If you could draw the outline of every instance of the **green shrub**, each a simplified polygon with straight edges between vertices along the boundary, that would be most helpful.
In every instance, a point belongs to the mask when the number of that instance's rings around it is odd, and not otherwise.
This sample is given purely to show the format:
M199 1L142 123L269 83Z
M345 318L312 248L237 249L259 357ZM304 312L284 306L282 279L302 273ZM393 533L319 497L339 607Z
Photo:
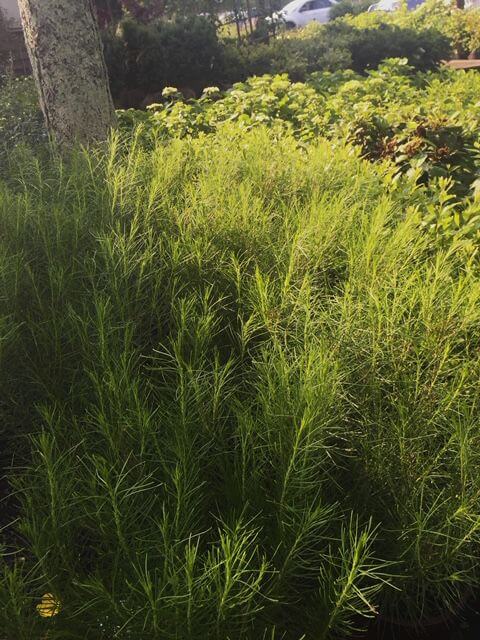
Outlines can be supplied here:
M226 63L225 68L232 70L232 75L225 78L226 83L244 81L250 77L268 74L287 74L294 81L305 81L309 73L318 70L332 71L347 68L352 63L348 49L340 43L334 43L323 37L299 38L280 38L268 45L258 46L235 47L235 51L232 66ZM238 56L239 62L235 62L235 56Z
M453 5L435 0L428 0L409 16L409 22L413 28L418 29L429 27L441 32L450 40L453 51L459 57L466 57L480 47L480 9L459 10Z
M480 46L479 35L480 10L475 8L466 10L457 9L454 3L445 2L441 0L427 0L412 11L407 11L403 9L391 13L381 12L364 13L352 18L347 18L348 22L360 29L366 29L377 28L382 24L396 25L400 27L416 31L433 30L441 34L448 39L452 52L456 55L465 57Z
M471 195L477 183L480 140L480 111L478 105L480 77L444 70L440 73L417 73L404 58L383 62L378 69L361 76L350 70L313 74L307 84L290 82L287 76L264 76L234 85L233 89L222 95L217 89L208 90L200 100L185 103L173 95L163 103L151 106L148 113L130 111L119 113L122 128L130 129L142 121L144 135L163 138L197 136L216 131L224 122L237 121L246 130L266 124L278 131L290 130L302 142L314 140L320 135L335 141L346 141L360 148L363 155L371 160L390 159L398 173L406 173L415 177L419 184L434 185L438 177L448 178L453 192L460 198Z
M350 124L351 133L347 140L361 147L363 156L372 160L391 159L400 170L416 176L418 181L427 184L440 177L450 180L455 186L456 194L467 195L471 192L472 184L478 179L478 153L473 151L477 137L467 131L460 125L441 117L418 117L393 127L372 111L369 117L365 114Z
M46 133L44 128L43 119L39 106L37 92L32 78L15 78L9 74L0 78L0 156L19 143L36 144L46 139Z
M5 15L4 14L3 9L0 8L0 70L3 70L8 63L9 53L9 39L8 23Z
M360 28L346 20L338 20L324 25L313 24L296 32L288 33L267 45L247 45L240 47L231 44L227 49L232 57L225 64L225 69L232 74L224 79L228 82L243 80L249 76L270 73L286 73L295 81L305 81L308 75L317 71L334 71L351 68L358 72L376 68L383 60L393 57L407 58L410 65L421 71L437 68L442 60L448 58L450 53L450 43L447 36L434 29L409 27L381 22L368 28Z
M406 57L411 65L420 70L432 69L449 56L451 47L449 36L437 29L428 28L421 20L415 27L396 18L398 24L391 18L380 19L376 16L362 27L353 20L337 20L326 25L311 24L304 29L283 35L266 43L253 41L241 44L231 39L219 40L212 22L200 18L146 25L129 20L122 21L114 32L108 31L104 34L105 52L113 94L118 105L122 107L139 106L147 96L159 94L165 86L188 87L199 95L204 87L214 85L224 88L255 75L287 73L293 81L305 81L308 75L317 71L334 71L351 68L359 72L376 68L384 59L392 57Z
M357 15L364 12L368 10L372 3L370 0L340 0L338 3L333 5L330 11L330 21L348 15Z
M449 57L450 49L450 43L447 37L436 30L428 28L419 29L381 22L369 28L359 28L345 21L336 21L325 25L326 35L333 41L342 43L349 50L351 58L351 68L359 73L369 69L375 69L384 59L399 57L406 58L410 65L421 71L429 70L437 68L441 61Z
M43 164L32 154L10 155L10 168L0 186L0 347L1 424L22 457L9 475L20 505L15 524L1 533L8 544L0 576L0 626L7 637L29 640L51 637L226 639L349 637L379 611L417 622L454 607L480 582L478 400L480 304L477 266L465 253L465 237L452 233L445 247L432 241L431 218L450 231L451 203L441 190L434 202L407 177L396 181L388 164L361 161L351 148L324 142L305 145L277 126L246 131L240 120L220 125L214 134L159 142L149 151L137 140L115 138L108 151L77 152L67 160ZM54 618L40 618L34 610L44 593L53 593L62 606ZM286 101L275 118L280 118L293 106ZM277 86L280 102L289 94L285 86Z
M197 92L205 86L216 82L223 69L222 62L221 47L217 37L214 25L208 20L200 18L190 18L173 22L157 22L146 25L140 24L130 19L123 20L117 27L115 32L108 31L104 34L106 62L111 80L113 94L117 102L129 102L128 92L138 97L139 101L147 95L159 92L166 86L174 85L182 87L188 87Z
M216 87L206 91L200 100L185 103L174 95L164 104L151 105L148 116L144 112L126 111L119 113L120 126L129 129L141 121L154 136L161 138L198 136L205 133L212 133L227 122L235 121L245 130L267 125L279 131L292 130L297 137L307 140L312 138L320 132L322 123L325 100L313 87L300 83L292 84L286 75L253 78L244 83L238 83L222 97Z

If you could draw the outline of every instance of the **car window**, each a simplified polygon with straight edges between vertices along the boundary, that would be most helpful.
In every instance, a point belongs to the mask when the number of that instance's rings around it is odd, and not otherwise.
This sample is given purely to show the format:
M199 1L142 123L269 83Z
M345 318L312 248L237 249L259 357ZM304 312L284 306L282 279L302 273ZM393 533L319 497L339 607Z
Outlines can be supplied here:
M304 12L316 10L324 8L327 8L331 6L330 0L311 0L307 2L301 7L300 12Z

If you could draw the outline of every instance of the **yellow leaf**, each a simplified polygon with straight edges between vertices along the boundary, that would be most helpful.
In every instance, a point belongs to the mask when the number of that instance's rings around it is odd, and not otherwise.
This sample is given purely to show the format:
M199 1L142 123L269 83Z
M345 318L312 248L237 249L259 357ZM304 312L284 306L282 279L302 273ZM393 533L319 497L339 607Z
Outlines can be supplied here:
M36 609L39 615L46 618L56 616L60 612L61 606L59 601L52 593L47 593L43 595L41 603L37 605Z

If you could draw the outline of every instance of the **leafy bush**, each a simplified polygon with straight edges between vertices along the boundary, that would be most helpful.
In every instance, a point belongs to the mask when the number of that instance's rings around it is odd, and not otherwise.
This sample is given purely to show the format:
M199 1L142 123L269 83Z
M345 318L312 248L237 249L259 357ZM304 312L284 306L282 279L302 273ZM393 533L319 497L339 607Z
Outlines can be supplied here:
M348 637L378 611L420 622L433 613L453 609L479 582L478 373L479 287L476 265L465 259L463 236L453 235L444 249L422 230L429 215L444 221L451 210L448 200L431 201L409 178L394 182L390 166L362 161L351 149L326 143L300 144L288 131L259 126L248 132L240 121L221 125L213 135L157 143L150 151L134 140L114 138L109 151L78 152L66 162L41 163L32 154L10 155L10 172L0 186L1 349L0 353L1 423L22 453L21 463L9 475L20 504L16 523L1 533L9 544L0 576L0 625L7 637L34 640L51 637L237 639ZM54 594L56 616L42 618L34 610L44 593Z
M117 102L129 101L128 92L141 98L148 94L159 92L165 87L173 84L200 92L205 85L216 82L223 69L222 62L221 47L216 34L214 25L209 21L201 18L190 18L173 22L158 22L147 25L140 24L130 19L123 20L118 26L115 32L107 31L104 35L106 60L112 85L112 91Z
M405 57L412 66L419 70L436 69L442 60L449 57L451 46L448 37L436 30L423 27L416 28L381 21L366 28L361 28L346 20L338 20L326 25L311 24L305 28L294 32L288 33L267 45L246 45L242 47L231 44L226 47L225 69L227 74L219 84L243 80L250 76L268 73L288 73L292 80L304 81L310 73L317 71L333 71L351 68L359 72L375 68L385 59L393 57Z
M104 38L106 55L113 93L117 104L122 107L139 106L150 96L159 95L165 86L186 87L199 96L204 87L213 85L224 88L255 75L287 73L293 81L305 81L308 75L317 71L334 71L351 68L360 73L377 68L383 60L394 57L407 58L409 64L419 71L433 70L453 54L465 57L480 48L480 10L461 11L440 0L428 0L414 11L378 12L349 15L325 25L312 24L305 28L287 33L266 43L260 39L238 45L237 41L228 38L220 40L212 22L206 19L192 18L170 22L140 24L130 19L122 21L115 31L105 31ZM367 5L362 2L343 0L332 11L354 13Z
M351 63L351 57L348 49L343 42L338 42L333 39L325 37L325 32L309 29L301 36L279 38L267 45L247 45L241 46L231 43L224 48L224 63L225 73L218 84L229 85L236 82L245 80L250 77L268 74L287 74L294 81L305 81L309 73L320 69L330 71L347 68Z
M10 47L8 26L8 22L2 8L0 8L0 70L2 70L8 62L9 52Z
M443 71L439 74L415 74L404 60L385 62L378 70L370 73L366 79L355 78L346 80L341 86L337 84L334 93L329 86L324 87L325 78L318 74L311 80L320 93L331 92L327 106L329 114L329 126L335 130L335 135L360 145L365 156L372 159L390 158L400 170L415 175L420 182L429 182L438 177L444 177L450 180L457 195L469 194L478 177L480 122L476 92L480 87L480 79L460 73Z
M20 143L35 144L46 138L42 115L40 111L36 89L32 78L15 78L10 74L0 78L0 154Z
M401 57L407 59L410 65L421 71L431 70L437 68L441 61L449 58L450 48L450 43L447 37L438 31L430 28L416 29L409 27L381 22L369 28L359 28L347 22L336 21L325 26L326 33L333 41L342 42L348 48L351 58L351 68L358 72L377 68L382 61L388 58Z
M461 195L468 195L478 176L478 153L472 151L477 140L475 135L467 133L463 127L445 118L425 117L418 117L393 127L372 112L369 118L365 116L351 123L351 134L347 140L361 147L364 157L374 160L389 158L399 167L400 171L415 175L420 182L428 183L439 176L448 179L455 184L456 192Z
M466 57L471 52L476 50L479 46L479 34L480 10L476 8L465 10L457 9L454 3L445 2L441 0L427 0L412 11L407 11L403 9L391 13L381 12L364 13L355 17L345 18L348 23L360 29L375 29L383 24L394 25L415 31L432 30L442 35L448 39L453 53L461 57Z
M444 34L450 41L455 54L459 57L466 57L480 47L480 9L459 10L453 5L435 0L428 0L407 18L413 28L421 28L430 27Z
M311 24L307 28L272 39L268 44L260 42L246 42L240 45L234 40L219 40L213 24L208 20L197 18L168 23L162 22L145 25L129 20L122 21L115 32L108 31L104 34L105 50L113 94L117 104L122 107L139 106L149 96L159 95L165 86L187 87L200 95L203 88L213 85L225 88L254 75L287 73L293 81L305 81L308 75L316 71L333 71L350 68L360 72L377 67L385 58L405 56L411 65L420 70L433 69L450 54L450 40L446 34L419 23L417 27L376 18L366 26L360 27L354 21L338 20L326 25Z
M184 102L173 95L163 103L151 106L148 114L133 111L120 113L121 125L127 129L141 122L146 135L163 138L194 136L215 132L224 122L237 121L246 130L266 124L277 130L290 130L301 141L314 140L320 135L335 141L346 141L359 147L363 155L371 160L390 159L398 172L415 176L418 183L434 185L437 178L448 178L454 193L459 197L470 195L477 184L480 142L479 77L448 71L435 74L415 72L404 59L386 61L376 70L360 76L350 70L312 75L308 84L290 82L287 76L264 76L236 85L222 96L218 89L207 90L200 100Z
M373 3L369 0L340 0L338 3L333 5L330 11L330 20L334 20L338 18L343 17L347 15L357 15L366 11Z

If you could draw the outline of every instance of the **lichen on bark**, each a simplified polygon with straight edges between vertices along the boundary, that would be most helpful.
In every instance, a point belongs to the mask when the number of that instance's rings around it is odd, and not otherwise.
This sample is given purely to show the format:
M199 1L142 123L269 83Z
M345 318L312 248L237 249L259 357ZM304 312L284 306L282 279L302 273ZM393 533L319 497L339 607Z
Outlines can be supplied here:
M85 144L106 138L111 127L115 122L115 114L109 87L101 40L95 16L92 0L19 0L20 9L27 47L39 93L41 107L51 136L61 146L70 146L76 142Z

